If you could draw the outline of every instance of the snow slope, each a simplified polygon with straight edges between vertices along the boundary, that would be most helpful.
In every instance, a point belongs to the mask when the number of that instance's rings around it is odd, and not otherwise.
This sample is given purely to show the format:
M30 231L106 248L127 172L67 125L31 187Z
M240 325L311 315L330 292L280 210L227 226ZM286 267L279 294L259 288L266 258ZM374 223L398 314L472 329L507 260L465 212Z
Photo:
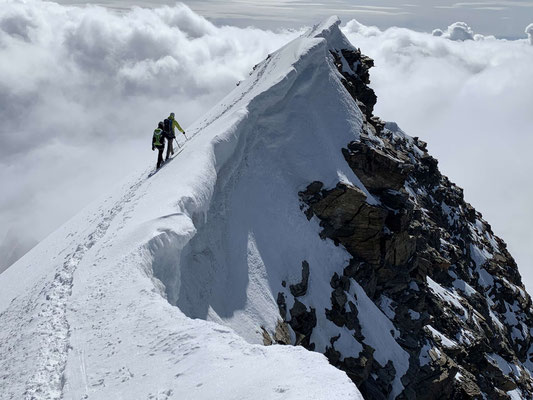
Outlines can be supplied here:
M299 208L298 191L315 178L333 184L340 177L360 186L338 149L358 136L362 116L340 84L327 50L342 39L336 19L330 19L261 62L246 80L187 132L192 136L179 155L153 175L153 158L138 174L99 203L89 207L50 236L0 276L0 399L171 399L278 399L349 399L362 398L346 374L330 366L323 355L292 346L262 346L261 325L272 330L279 316L273 294L278 292L282 280L298 279L302 259L308 260L311 266L311 283L307 296L316 296L316 307L326 304L328 290L321 290L334 268L350 257L342 250L318 238L319 224L310 224ZM319 348L325 346L328 335L316 339ZM359 345L345 336L346 346ZM321 116L323 112L331 117L325 121Z

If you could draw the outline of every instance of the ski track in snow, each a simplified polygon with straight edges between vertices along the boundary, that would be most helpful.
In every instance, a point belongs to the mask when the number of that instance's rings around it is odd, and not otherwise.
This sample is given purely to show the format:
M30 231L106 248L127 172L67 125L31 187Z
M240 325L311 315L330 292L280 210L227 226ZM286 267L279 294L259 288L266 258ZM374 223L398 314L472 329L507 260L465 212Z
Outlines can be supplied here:
M64 382L64 374L69 348L70 327L67 318L67 309L68 299L72 292L74 272L87 252L92 248L94 244L104 237L112 221L134 197L138 188L149 178L145 172L141 178L128 189L124 196L117 201L107 212L101 209L91 222L100 220L97 226L73 252L67 255L62 265L56 270L55 275L51 282L43 287L37 296L24 299L16 298L11 304L0 316L0 321L5 321L4 326L13 326L12 330L7 335L0 345L9 349L13 349L20 345L24 346L24 332L35 332L36 337L33 351L29 349L25 353L34 359L34 365L36 370L27 381L24 393L24 400L49 400L62 399L62 394ZM31 310L39 308L36 328L28 329L27 326L34 323ZM19 315L25 315L28 319L20 320ZM6 380L7 376L0 376L1 380ZM10 398L16 399L13 393Z

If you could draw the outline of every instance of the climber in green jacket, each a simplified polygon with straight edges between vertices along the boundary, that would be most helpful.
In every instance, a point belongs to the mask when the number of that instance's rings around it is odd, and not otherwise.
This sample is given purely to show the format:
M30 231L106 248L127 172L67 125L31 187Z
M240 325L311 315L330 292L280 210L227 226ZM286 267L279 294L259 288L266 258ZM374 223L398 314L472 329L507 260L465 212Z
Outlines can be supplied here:
M163 126L164 128L163 122L159 122L158 126L154 131L152 141L152 148L153 152L157 147L158 152L158 156L156 169L160 168L163 162L164 140L164 135Z
M170 156L174 154L173 145L173 141L176 137L174 131L175 127L176 128L186 136L185 132L178 123L175 119L175 115L172 111L169 116L169 117L165 119L163 124L164 128L163 129L165 132L165 136L167 140L167 150L166 159L168 160Z
M175 115L173 111L169 116L168 118L172 121L171 130L172 134L174 134L174 128L176 128L185 135L185 131L183 130L179 124L175 119Z

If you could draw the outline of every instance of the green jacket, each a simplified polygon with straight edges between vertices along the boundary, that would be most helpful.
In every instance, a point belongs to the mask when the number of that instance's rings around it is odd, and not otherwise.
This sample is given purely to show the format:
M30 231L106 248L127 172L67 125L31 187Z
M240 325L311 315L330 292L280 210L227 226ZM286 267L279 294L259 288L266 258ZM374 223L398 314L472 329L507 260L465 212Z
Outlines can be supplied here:
M174 128L177 128L180 132L184 133L184 131L176 120L171 116L169 116L168 119L172 121L171 127L172 131L171 133L174 134Z

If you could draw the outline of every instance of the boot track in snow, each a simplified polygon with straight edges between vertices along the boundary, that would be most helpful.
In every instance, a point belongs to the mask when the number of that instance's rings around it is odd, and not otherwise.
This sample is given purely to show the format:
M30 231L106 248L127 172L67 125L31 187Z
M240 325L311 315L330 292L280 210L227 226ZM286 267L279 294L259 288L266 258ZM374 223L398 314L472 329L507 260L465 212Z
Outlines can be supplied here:
M40 344L40 353L35 358L37 370L26 384L25 399L29 400L44 399L50 400L63 398L64 373L69 347L70 326L66 316L68 300L72 292L74 272L87 252L104 236L114 218L132 198L138 188L145 181L142 179L130 187L127 192L109 211L93 232L89 234L83 243L78 245L74 252L68 255L62 265L56 273L54 279L41 293L46 300L42 304L42 309L39 314L42 318L36 330ZM9 308L2 314L11 312ZM26 303L26 307L33 306Z

